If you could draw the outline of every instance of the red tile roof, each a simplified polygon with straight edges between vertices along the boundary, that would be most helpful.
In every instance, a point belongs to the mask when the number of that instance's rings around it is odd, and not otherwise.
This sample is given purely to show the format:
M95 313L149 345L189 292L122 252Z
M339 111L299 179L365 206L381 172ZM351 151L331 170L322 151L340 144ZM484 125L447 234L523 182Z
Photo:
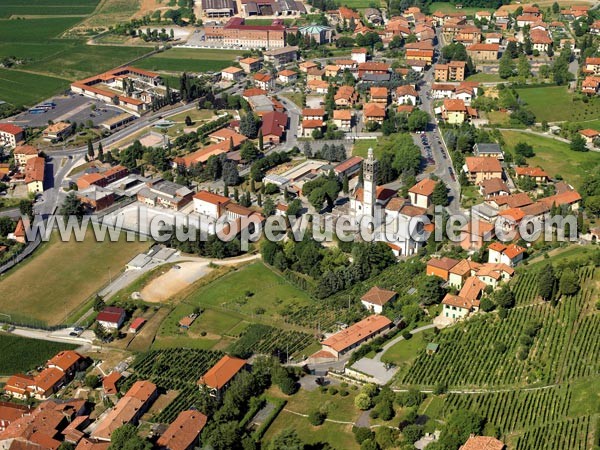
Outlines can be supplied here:
M497 158L489 157L466 157L465 162L467 166L468 171L474 173L479 172L488 173L490 172L495 173L502 172L502 167L500 162Z
M372 315L331 336L322 342L322 345L327 346L339 352L341 352L370 336L377 333L390 326L392 322L387 317L380 315Z
M226 355L219 361L207 372L202 376L198 382L201 385L206 385L216 390L223 388L230 380L234 378L236 374L240 372L247 363L246 360L233 357Z
M361 297L361 300L375 305L383 306L397 296L397 292L387 290L374 286Z
M145 318L139 317L135 319L134 319L130 325L129 328L136 331L140 329L147 321Z
M455 259L447 257L436 258L434 257L427 262L427 266L438 268L448 271L457 265L459 261Z
M197 441L200 434L207 422L207 416L195 410L190 410L186 411L182 411L175 420L160 437L157 442L157 446L166 448L169 450L186 450L193 447L193 444Z
M505 448L504 443L495 438L486 436L471 436L463 446L461 446L459 450L502 450Z
M24 130L20 127L12 124L6 123L0 123L0 132L2 132L10 134L17 135L23 132Z
M44 182L45 160L43 157L35 157L28 160L25 167L25 183L36 182Z
M113 323L118 323L121 318L125 313L125 311L123 308L108 306L102 311L98 314L96 320L99 321Z
M437 183L433 180L429 178L425 178L410 188L408 192L420 195L427 196L432 195L434 190Z

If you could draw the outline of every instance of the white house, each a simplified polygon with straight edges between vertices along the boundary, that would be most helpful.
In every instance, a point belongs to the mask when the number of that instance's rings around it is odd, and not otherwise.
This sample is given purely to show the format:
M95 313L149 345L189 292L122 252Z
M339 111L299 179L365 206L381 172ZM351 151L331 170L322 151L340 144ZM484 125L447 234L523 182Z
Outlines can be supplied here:
M396 89L396 100L398 104L407 104L416 105L418 98L418 94L412 85L404 85L400 86Z
M101 311L96 318L96 321L106 329L119 329L122 325L125 320L126 316L126 311L122 308L112 306L108 306Z
M442 315L444 318L451 319L455 321L463 318L467 316L474 310L474 306L472 302L462 297L457 295L447 294L442 301L443 308L442 311Z
M393 291L382 289L376 286L374 286L366 293L361 297L361 302L365 307L367 309L377 314L382 314L383 306L397 297L397 293Z
M197 213L216 219L225 213L224 206L230 202L229 198L224 196L206 191L200 191L193 196L194 209Z
M435 181L429 178L425 178L409 189L408 193L411 204L412 204L418 207L426 209L430 206L431 202L430 200L436 185Z
M510 244L507 246L498 242L494 242L488 246L488 263L500 263L505 264L510 267L513 267L523 260L525 249L515 244Z

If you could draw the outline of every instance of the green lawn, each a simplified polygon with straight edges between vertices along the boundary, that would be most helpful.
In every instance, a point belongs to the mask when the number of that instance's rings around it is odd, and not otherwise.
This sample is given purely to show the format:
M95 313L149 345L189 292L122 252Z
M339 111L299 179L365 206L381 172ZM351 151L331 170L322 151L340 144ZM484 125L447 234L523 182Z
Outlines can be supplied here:
M19 106L32 106L39 101L68 88L69 84L67 80L12 70L0 69L0 100Z
M600 131L600 119L596 119L597 120L586 121L584 122L580 122L580 125L584 128L588 128Z
M373 6L374 7L378 7L378 4L382 6L382 2L379 0L375 0L367 2L368 1L362 0L341 0L339 4L342 5L346 6L350 8L362 9Z
M137 242L125 243L125 235L117 242L96 242L89 231L84 242L60 242L57 232L30 258L8 273L0 277L0 292L11 295L0 295L0 312L11 315L13 320L36 324L56 325L62 323L65 318L83 302L109 281L110 276L115 277L132 257L148 248L149 243Z
M473 75L467 77L467 81L489 82L497 82L502 81L498 74L489 73L487 73L480 72Z
M367 153L369 148L373 148L375 153L377 149L377 139L360 139L355 141L352 152L353 156L360 156L366 159Z
M236 57L243 53L236 51L204 49L171 49L155 55L134 64L138 67L156 71L177 72L193 72L218 71L231 65L234 61Z
M81 17L62 17L58 18L27 19L23 20L0 20L0 42L5 43L13 42L14 43L45 43L48 39L59 38L61 34L81 20Z
M511 151L518 142L524 142L532 145L536 154L533 158L528 158L528 163L532 166L540 166L548 172L551 177L559 174L569 183L579 188L585 175L595 170L600 163L600 154L596 152L575 152L570 150L569 145L554 139L542 137L516 131L502 131L502 135L505 141L506 147Z
M549 86L545 87L539 87L516 89L520 99L525 102L535 115L538 122L545 121L551 122L558 121L581 121L595 119L600 115L600 99L592 98L587 104L575 99L576 97L568 91L566 86ZM549 107L549 102L552 102L553 107Z
M23 373L42 365L49 359L61 350L72 349L76 348L75 345L25 338L0 332L0 375L7 376L17 373Z
M393 363L397 365L400 365L412 362L416 358L420 351L426 347L427 343L424 338L424 332L416 333L410 340L401 340L393 346L382 355L382 361Z

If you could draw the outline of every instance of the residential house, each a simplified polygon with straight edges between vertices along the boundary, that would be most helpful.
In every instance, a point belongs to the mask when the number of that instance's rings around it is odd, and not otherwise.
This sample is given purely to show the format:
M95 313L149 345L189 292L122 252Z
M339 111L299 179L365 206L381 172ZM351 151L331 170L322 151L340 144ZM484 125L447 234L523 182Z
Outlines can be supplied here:
M44 189L45 159L42 157L36 156L36 157L27 160L25 167L25 182L27 187L28 193L33 194L43 193Z
M335 174L341 179L345 176L351 177L359 172L362 166L363 158L359 156L353 156L348 159L340 163L333 168Z
M553 43L552 39L548 32L544 30L535 29L530 31L530 37L533 49L538 51L547 53Z
M16 147L18 143L24 140L25 134L24 130L20 127L12 124L6 123L0 123L0 146L6 146L10 148Z
M583 68L583 72L587 74L596 75L600 75L600 57L587 57L584 64Z
M347 109L343 110L333 110L333 121L337 128L343 131L350 131L352 124L353 118L353 114L352 110Z
M519 27L530 26L540 21L540 19L538 15L530 14L524 14L517 16L516 20L517 24Z
M538 167L515 167L515 173L516 177L520 179L527 177L531 178L537 183L545 183L549 181L549 176L542 168Z
M457 265L459 261L455 259L446 257L433 257L427 262L426 269L426 274L429 276L437 276L441 278L445 281L448 281L450 276L450 270Z
M502 178L503 174L503 170L499 160L497 158L487 157L465 157L465 164L463 170L466 174L469 181L473 182L474 184L478 184L485 180L493 178Z
M351 59L355 61L359 64L367 62L368 56L368 54L367 49L363 48L353 48L351 52Z
M485 20L490 21L492 17L492 13L488 12L490 11L479 11L475 13L475 19L481 21L481 20Z
M317 130L322 130L325 124L322 119L302 119L300 126L300 135L305 138L312 137L313 133Z
M137 200L146 205L153 207L160 207L177 211L191 202L194 194L190 189L185 186L161 178L157 178L146 182L145 186L137 192ZM225 140L222 144L226 144Z
M487 44L498 44L498 45L502 44L503 39L503 35L500 33L489 33L485 35L485 41L483 41Z
M338 358L356 348L365 342L383 333L393 327L394 323L386 317L381 315L371 315L366 318L358 322L341 331L330 336L322 342L322 351L330 353L333 357Z
M157 441L157 445L159 449L170 450L192 450L198 446L199 442L199 436L206 424L208 419L207 416L196 410L187 410L181 412L177 417L162 434Z
M103 441L110 441L114 431L127 424L137 425L140 419L154 401L158 396L158 391L157 386L149 381L136 381L127 392L110 411L97 422L97 426L91 434L92 438Z
M111 373L103 378L102 383L103 390L105 395L116 395L118 392L117 383L122 377L121 373L117 371L112 371Z
M287 69L283 70L278 73L278 79L281 83L286 84L292 83L296 81L298 79L298 75L295 71Z
M238 67L235 67L231 66L226 68L221 71L221 78L222 80L235 82L239 81L243 78L244 74L244 70Z
M342 85L337 91L334 97L334 99L336 106L346 107L350 107L354 105L358 99L358 94L352 86Z
M470 220L462 231L462 239L460 244L462 248L468 251L473 250L477 251L481 248L494 237L495 227L491 223L473 218L474 219Z
M306 77L307 81L322 81L323 77L325 74L325 69L321 69L317 67L313 68L312 68L307 71L307 75Z
M501 263L492 264L490 263L486 263L477 271L476 275L477 279L484 283L486 286L490 286L495 289L503 282L508 282L514 274L514 269L505 264Z
M432 98L435 99L453 98L455 89L456 89L456 85L447 83L446 84L438 83L432 83L431 94Z
M30 145L20 145L14 148L13 153L14 162L16 166L23 170L26 165L28 160L38 157L39 151L37 148Z
M493 437L485 436L475 436L471 435L464 445L462 445L458 450L505 450L506 448L503 442Z
M428 209L431 205L431 198L434 191L437 183L433 180L429 178L425 178L413 186L408 190L408 194L411 204L421 208Z
M492 44L478 43L467 47L467 54L471 57L473 61L479 62L486 61L495 61L498 59L499 45L497 44Z
M327 94L329 88L329 84L327 81L321 80L311 80L307 81L307 86L309 90L309 91L314 92L318 94Z
M587 76L582 82L581 89L582 93L589 95L597 95L600 90L600 76Z
M266 144L278 144L283 140L288 121L288 117L286 113L276 111L265 113L262 117L261 129L263 137L263 142Z
M201 389L207 389L211 396L220 398L236 375L247 367L247 361L245 360L225 355L210 369L197 382Z
M51 141L55 140L58 141L63 140L69 136L72 132L74 128L72 123L64 122L58 122L50 125L43 130L43 139L47 141Z
M374 286L361 297L361 302L365 308L372 312L376 314L381 314L383 310L384 305L393 300L397 297L397 293L393 291L382 289L377 286Z
M342 71L340 67L336 65L330 64L331 65L326 65L324 69L324 73L327 78L334 78L339 75Z
M61 370L68 378L72 378L76 372L80 372L86 368L88 364L88 360L77 352L70 350L66 350L60 352L57 354L47 362L47 367Z
M434 77L436 81L440 81L444 82L449 81L464 81L465 75L466 66L466 62L462 61L451 61L446 64L436 64L434 67Z
M512 267L516 266L524 257L526 251L524 248L513 243L506 245L499 242L493 242L488 247L488 263L500 263Z
M475 156L480 157L491 157L495 158L499 160L504 160L504 154L499 144L495 143L476 143L473 147L473 152Z
M380 104L376 103L365 103L363 110L363 117L365 123L370 122L375 122L381 125L386 117L386 111L384 106Z
M434 50L428 49L420 49L408 48L404 51L406 52L405 56L407 60L418 60L423 61L429 65L433 62Z
M358 68L358 76L362 79L365 75L370 74L374 75L385 74L389 74L390 68L391 67L389 64L381 62L362 62L364 63L359 63Z
M106 329L108 330L115 329L119 329L125 321L126 316L126 312L123 308L112 306L107 306L96 316L96 321Z
M249 58L244 58L239 61L239 66L243 69L245 73L249 74L250 73L256 72L261 69L262 65L262 60L258 58L248 57Z
M311 61L306 61L299 64L298 65L299 70L304 73L308 73L309 70L315 69L319 67L315 62Z
M595 140L600 137L600 132L596 130L592 129L583 129L578 132L585 140L587 145L593 145L594 141Z
M444 101L441 109L442 117L447 123L460 125L461 124L468 120L468 115L467 108L463 100L455 99L448 99L444 99Z
M254 83L258 88L268 91L274 88L275 84L275 79L269 74L260 73L256 73L253 77Z
M378 87L374 86L370 88L370 100L372 103L376 103L384 105L387 105L388 103L389 92L387 87Z
M442 316L448 319L452 319L453 321L462 319L468 316L472 312L479 308L472 302L462 297L459 295L447 294L442 301Z
M479 183L480 193L484 198L488 198L494 196L508 196L510 193L510 191L504 180L497 178L493 178L484 180Z
M395 92L396 100L397 104L405 104L416 105L419 97L417 92L412 85L402 85L397 88Z
M277 48L266 51L263 54L265 62L269 62L277 66L281 66L297 60L298 56L299 47L295 46L286 46L282 48Z

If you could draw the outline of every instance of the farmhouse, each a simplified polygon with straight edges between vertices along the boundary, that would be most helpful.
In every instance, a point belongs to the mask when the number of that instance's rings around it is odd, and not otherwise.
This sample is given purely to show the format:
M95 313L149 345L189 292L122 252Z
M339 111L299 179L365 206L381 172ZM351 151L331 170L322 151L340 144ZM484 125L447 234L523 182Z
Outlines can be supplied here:
M549 176L542 168L538 167L515 167L515 173L518 178L523 178L528 177L533 179L537 183L544 183L549 180Z
M124 321L126 316L126 312L123 308L111 306L108 306L100 312L96 318L96 321L106 329L119 329L122 325Z
M219 398L222 395L236 375L247 367L247 361L245 360L225 355L208 371L197 382L201 389L208 389L211 396Z
M77 372L85 369L87 362L86 358L74 351L67 350L60 352L48 361L47 366L50 368L55 368L60 370L68 376L71 377Z
M103 378L102 382L103 390L106 395L117 395L118 391L116 384L123 376L117 371L113 371L108 375Z
M20 142L24 139L25 135L24 131L22 128L12 124L4 123L0 123L0 146L6 146L10 148L14 148Z
M321 342L322 346L322 350L333 354L336 358L347 353L368 340L390 329L394 325L387 317L379 315L372 315L329 337Z
M494 242L488 246L488 262L493 263L500 263L505 264L510 267L513 267L523 259L525 252L524 248L515 244L510 244L507 246L498 242Z
M473 302L458 295L447 294L442 301L442 316L449 319L456 320L461 319L467 316L472 312L477 310L478 307L475 306Z
M592 145L595 139L596 139L600 136L600 132L596 130L592 129L583 129L578 132L585 140L587 145Z
M361 297L361 302L365 308L376 314L381 314L383 309L384 305L393 300L397 297L397 293L393 291L382 289L376 286L374 286Z

